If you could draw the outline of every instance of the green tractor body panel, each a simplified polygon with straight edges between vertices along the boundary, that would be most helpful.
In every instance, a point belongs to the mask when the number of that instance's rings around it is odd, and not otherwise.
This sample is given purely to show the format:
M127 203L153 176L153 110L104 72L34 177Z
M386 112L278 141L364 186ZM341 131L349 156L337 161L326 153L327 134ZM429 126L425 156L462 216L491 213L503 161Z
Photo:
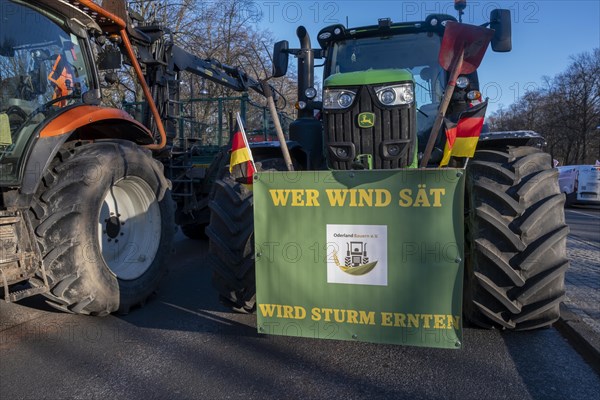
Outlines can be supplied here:
M411 73L404 69L394 69L372 70L333 74L323 81L323 87L347 86L358 85L370 85L396 82L413 81L413 77Z

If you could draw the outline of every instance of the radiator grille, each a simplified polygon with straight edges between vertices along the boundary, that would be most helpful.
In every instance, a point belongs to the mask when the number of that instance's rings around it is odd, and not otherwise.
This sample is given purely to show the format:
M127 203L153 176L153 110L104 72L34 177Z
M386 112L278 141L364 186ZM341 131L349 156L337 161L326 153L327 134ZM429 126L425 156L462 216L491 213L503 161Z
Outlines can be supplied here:
M373 169L392 169L406 167L412 163L414 152L414 145L416 125L415 105L395 107L384 107L380 105L373 90L366 86L362 86L358 91L354 104L349 110L337 111L328 111L324 112L325 126L325 141L330 167L341 170L358 169L354 159L359 155L366 154L372 155ZM359 128L358 123L358 115L365 112L369 112L375 115L374 127L370 128Z

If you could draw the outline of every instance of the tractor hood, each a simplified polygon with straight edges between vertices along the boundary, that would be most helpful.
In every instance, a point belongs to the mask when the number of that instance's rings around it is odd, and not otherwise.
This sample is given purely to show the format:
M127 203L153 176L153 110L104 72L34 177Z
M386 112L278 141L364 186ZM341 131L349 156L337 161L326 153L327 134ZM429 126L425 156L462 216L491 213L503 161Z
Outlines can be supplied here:
M378 84L394 82L413 81L413 76L407 69L371 69L369 70L344 73L339 73L331 75L324 80L324 87L347 86L356 86Z

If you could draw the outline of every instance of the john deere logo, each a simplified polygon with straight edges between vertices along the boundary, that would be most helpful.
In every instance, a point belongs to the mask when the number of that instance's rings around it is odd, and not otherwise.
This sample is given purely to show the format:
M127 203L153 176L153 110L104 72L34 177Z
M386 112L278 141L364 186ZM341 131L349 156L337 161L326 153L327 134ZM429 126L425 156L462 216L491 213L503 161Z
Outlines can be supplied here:
M358 126L361 128L370 128L374 126L375 122L375 114L371 112L363 112L358 115Z

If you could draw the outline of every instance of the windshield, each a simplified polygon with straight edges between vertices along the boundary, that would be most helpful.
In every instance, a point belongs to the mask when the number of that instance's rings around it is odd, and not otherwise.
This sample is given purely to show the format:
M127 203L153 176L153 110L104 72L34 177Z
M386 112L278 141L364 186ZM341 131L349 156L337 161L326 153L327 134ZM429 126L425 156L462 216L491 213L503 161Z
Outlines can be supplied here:
M363 71L374 69L406 69L411 72L415 80L417 105L440 102L445 83L443 71L438 62L438 56L442 39L438 35L424 32L420 33L346 40L335 43L332 51L330 69L330 74Z
M2 182L15 180L23 153L32 134L40 123L65 106L81 101L81 95L88 90L89 84L87 70L81 50L79 38L65 31L63 21L54 19L37 11L30 6L8 0L0 0L0 178Z
M370 70L371 69L406 69L412 73L415 83L415 101L419 111L417 118L417 131L426 131L432 127L443 93L446 80L445 73L439 64L438 59L441 43L441 36L432 33L422 32L389 36L345 40L335 43L332 50L329 70L331 74Z

